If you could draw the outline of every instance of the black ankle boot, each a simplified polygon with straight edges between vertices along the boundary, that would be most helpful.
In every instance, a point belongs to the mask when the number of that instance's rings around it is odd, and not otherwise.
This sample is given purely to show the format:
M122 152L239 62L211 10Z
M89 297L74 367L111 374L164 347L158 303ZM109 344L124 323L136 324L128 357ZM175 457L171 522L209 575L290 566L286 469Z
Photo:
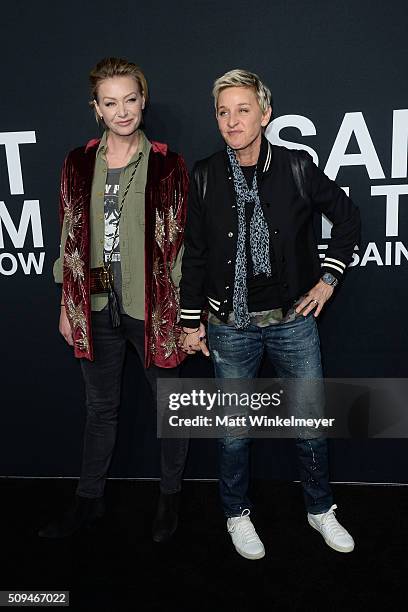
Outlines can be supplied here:
M90 527L97 519L102 517L105 511L104 498L87 498L76 495L74 500L65 512L59 517L51 522L38 532L38 536L46 538L63 538L71 535L83 527Z
M169 494L160 493L157 511L153 526L153 540L156 542L163 542L169 539L173 535L176 530L178 522L178 515L180 492Z

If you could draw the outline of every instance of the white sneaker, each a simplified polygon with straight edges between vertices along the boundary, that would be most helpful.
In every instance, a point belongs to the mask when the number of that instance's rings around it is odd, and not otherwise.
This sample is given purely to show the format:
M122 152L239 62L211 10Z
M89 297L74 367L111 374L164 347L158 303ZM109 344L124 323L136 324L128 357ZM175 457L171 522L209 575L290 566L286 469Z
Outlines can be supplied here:
M334 510L337 509L337 505L332 505L332 507L325 513L315 515L308 513L307 517L310 525L315 529L320 532L328 546L339 552L345 553L353 551L354 547L354 541L352 537L342 525L337 520L335 516Z
M241 516L236 517L232 517L227 520L227 529L232 539L234 545L238 553L245 558L253 560L262 558L265 554L265 549L249 517L250 511L246 509L242 511Z

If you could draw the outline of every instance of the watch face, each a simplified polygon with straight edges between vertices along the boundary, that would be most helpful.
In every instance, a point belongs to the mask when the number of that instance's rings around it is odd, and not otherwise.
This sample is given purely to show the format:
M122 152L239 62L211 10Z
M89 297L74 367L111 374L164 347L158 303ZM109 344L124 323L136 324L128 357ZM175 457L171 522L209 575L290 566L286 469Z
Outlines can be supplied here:
M323 282L330 285L335 284L337 279L330 273L326 272L322 277Z

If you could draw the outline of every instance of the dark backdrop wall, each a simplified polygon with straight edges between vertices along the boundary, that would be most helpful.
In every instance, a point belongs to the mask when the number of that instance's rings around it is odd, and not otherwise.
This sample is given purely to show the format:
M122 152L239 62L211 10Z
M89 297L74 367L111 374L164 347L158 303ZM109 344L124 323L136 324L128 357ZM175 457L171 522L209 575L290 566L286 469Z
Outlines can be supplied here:
M87 72L102 56L120 55L138 62L146 72L151 87L151 103L145 118L147 134L183 153L189 165L220 147L210 92L212 80L230 68L243 67L258 72L273 90L274 122L267 135L276 142L287 141L313 149L321 167L348 190L363 213L363 241L346 281L321 319L320 326L326 375L333 377L406 377L408 350L406 317L408 253L407 220L407 175L408 105L406 25L408 14L406 0L325 2L321 0L235 0L233 4L208 1L96 2L15 2L2 5L0 149L0 248L2 377L0 447L0 475L78 475L84 408L80 369L57 331L59 293L53 283L51 269L59 247L58 188L60 167L67 151L97 135L97 128L88 104ZM129 352L126 368L119 440L112 475L148 477L158 476L158 443L155 436L155 420L134 353ZM407 478L406 440L368 441L331 441L332 479L343 481L405 482ZM296 466L290 443L282 441L257 441L252 466L256 475L269 478L296 478ZM216 474L215 444L211 441L193 441L187 476L211 477ZM203 360L189 365L195 375L211 374L210 365ZM326 244L327 227L318 221L319 244Z

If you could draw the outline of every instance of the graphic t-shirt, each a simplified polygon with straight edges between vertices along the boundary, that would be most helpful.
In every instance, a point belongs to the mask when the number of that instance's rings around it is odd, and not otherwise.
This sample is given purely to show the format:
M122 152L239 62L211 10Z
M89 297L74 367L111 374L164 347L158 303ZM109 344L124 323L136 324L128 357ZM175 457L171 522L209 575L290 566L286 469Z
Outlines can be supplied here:
M121 313L123 313L122 294L122 283L121 266L119 225L119 208L120 204L118 196L119 194L119 185L122 168L116 168L112 169L108 169L105 187L104 202L105 231L104 252L105 264L109 261L111 252L113 248L111 268L114 278L114 284L115 292L118 298ZM115 244L113 244L117 228Z

